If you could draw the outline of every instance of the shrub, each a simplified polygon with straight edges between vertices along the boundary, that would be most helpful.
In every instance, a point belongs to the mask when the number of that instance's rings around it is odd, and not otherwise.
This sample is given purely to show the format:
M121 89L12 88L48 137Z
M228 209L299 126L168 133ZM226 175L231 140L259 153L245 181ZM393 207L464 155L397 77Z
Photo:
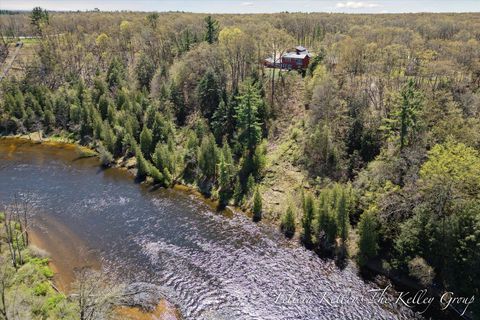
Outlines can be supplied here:
M35 296L46 296L47 293L50 287L50 284L47 282L42 282L40 283L34 287L33 292Z
M409 275L418 280L423 286L427 286L432 284L432 282L435 277L435 273L433 269L422 257L416 256L415 258L408 262Z
M105 167L109 167L113 161L113 155L101 144L98 149L100 161L102 166Z

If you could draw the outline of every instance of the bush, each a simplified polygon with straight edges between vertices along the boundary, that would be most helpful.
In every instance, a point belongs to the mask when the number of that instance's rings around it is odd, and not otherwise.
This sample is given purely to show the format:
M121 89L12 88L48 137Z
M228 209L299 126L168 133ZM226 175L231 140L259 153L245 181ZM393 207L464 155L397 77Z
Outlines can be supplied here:
M34 245L30 244L29 247L29 251L31 256L35 258L43 259L47 259L48 262L49 253L46 250L39 248Z
M101 144L98 149L99 155L100 160L102 167L110 167L113 161L113 155Z
M46 296L47 293L50 288L50 284L47 282L44 282L40 283L34 287L33 292L35 296Z
M416 256L415 258L408 262L409 275L418 280L423 286L427 286L432 284L432 282L435 277L435 273L433 269L422 257Z

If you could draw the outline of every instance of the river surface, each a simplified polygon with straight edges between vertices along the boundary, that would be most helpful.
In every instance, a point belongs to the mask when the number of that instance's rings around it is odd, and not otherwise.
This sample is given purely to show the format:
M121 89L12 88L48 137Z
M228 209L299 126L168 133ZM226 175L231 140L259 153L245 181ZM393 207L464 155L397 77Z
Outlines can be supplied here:
M178 305L185 319L410 319L412 315L409 310L393 304L372 302L370 290L378 287L361 279L352 265L340 270L331 260L323 260L311 252L286 239L271 226L262 223L256 224L243 214L236 213L228 215L216 212L193 195L170 189L153 190L143 185L136 184L128 173L119 169L101 170L95 158L79 159L74 147L67 145L35 145L28 142L6 139L0 141L0 203L11 203L14 195L27 200L32 208L35 235L65 272L64 279L69 279L70 270L83 264L96 264L97 260L111 276L128 282L145 281L159 285L166 298Z

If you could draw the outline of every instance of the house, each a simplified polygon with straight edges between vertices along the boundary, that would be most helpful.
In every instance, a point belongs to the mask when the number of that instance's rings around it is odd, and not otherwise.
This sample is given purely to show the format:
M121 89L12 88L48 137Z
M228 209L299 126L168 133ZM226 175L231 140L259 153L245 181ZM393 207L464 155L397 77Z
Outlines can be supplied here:
M297 46L294 51L288 52L284 54L280 57L276 57L275 62L272 56L264 60L264 65L271 68L277 68L289 70L299 70L306 69L309 64L311 56L307 49L302 46Z

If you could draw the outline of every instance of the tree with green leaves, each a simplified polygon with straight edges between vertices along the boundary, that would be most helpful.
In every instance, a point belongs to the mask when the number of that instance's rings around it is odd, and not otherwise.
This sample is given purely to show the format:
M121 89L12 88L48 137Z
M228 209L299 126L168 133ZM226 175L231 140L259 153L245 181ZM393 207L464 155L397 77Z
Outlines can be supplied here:
M415 134L418 133L419 125L419 113L421 112L423 105L423 96L419 90L417 89L414 81L411 78L401 91L399 100L393 111L391 116L386 120L387 124L387 129L397 137L398 137L400 145L400 151L415 138Z
M157 12L153 12L149 14L148 14L146 18L147 22L152 29L155 30L157 27L159 15Z
M237 122L237 138L240 143L252 156L257 145L261 139L261 124L258 118L258 108L261 103L261 97L256 86L248 82L247 82L244 87L242 92L238 99L239 101L238 105L236 108L236 113L235 117Z
M209 134L203 138L199 148L198 155L198 165L204 178L208 180L214 179L216 175L216 170L218 155L218 149L213 135Z
M184 95L180 87L173 81L170 83L169 94L169 99L172 103L174 106L174 113L176 117L177 122L179 125L183 125L185 121L188 114L187 111L185 102Z
M222 148L222 152L220 154L220 158L218 166L218 171L219 197L220 205L221 207L225 206L228 202L232 194L232 180L235 171L233 158L228 144L225 140Z
M136 174L137 179L142 180L146 178L149 173L150 166L148 161L145 158L140 150L137 150L136 154L136 158L137 176Z
M212 131L216 138L219 143L224 137L230 139L233 132L234 126L234 111L231 107L230 103L225 103L223 99L221 99L218 107L213 114L211 123Z
M340 194L338 198L336 209L336 216L338 227L338 234L344 243L345 242L348 236L349 218L349 214L347 206L347 199L346 190L342 189L340 190Z
M294 236L296 227L295 224L295 216L293 208L291 204L289 204L285 213L282 217L281 224L281 229L287 238L291 238Z
M313 221L315 214L315 208L313 196L309 193L303 197L303 203L302 232L302 241L307 248L312 248L313 242L312 243L313 227Z
M30 19L31 23L35 28L37 33L41 33L41 30L44 25L49 23L49 16L48 11L43 9L40 7L34 7L30 15Z
M171 185L173 181L173 175L175 168L175 154L174 150L164 143L158 142L155 148L154 155L153 153L152 160L154 165L159 171L162 175L162 183L167 186Z
M142 52L138 61L135 67L135 70L140 90L146 89L148 92L150 89L150 83L154 75L155 71L155 65L151 58L144 52Z
M205 21L205 33L204 40L210 44L212 44L217 41L218 37L219 24L217 20L213 19L210 15L205 18L204 23Z
M378 223L376 215L376 208L371 208L364 212L361 217L358 225L359 239L359 251L357 257L357 261L361 267L362 266L366 265L370 259L375 257L377 254L379 246L378 245Z
M317 212L316 227L315 236L317 244L317 248L320 252L324 252L331 253L336 244L336 239L338 232L338 227L336 218L335 213L335 189L324 189L320 194Z
M213 70L209 69L204 75L199 82L197 88L197 97L199 106L203 116L209 120L213 117L212 116L219 106L221 99L221 92L219 83L217 78Z
M152 148L152 132L148 127L144 126L141 132L140 137L140 147L141 151L145 157L145 158L149 159L151 158Z
M262 200L258 187L255 190L253 198L253 221L257 222L261 220L262 218Z
M110 89L112 90L119 87L124 78L124 74L125 72L124 67L121 63L119 59L116 57L114 57L111 62L107 71L107 82Z

